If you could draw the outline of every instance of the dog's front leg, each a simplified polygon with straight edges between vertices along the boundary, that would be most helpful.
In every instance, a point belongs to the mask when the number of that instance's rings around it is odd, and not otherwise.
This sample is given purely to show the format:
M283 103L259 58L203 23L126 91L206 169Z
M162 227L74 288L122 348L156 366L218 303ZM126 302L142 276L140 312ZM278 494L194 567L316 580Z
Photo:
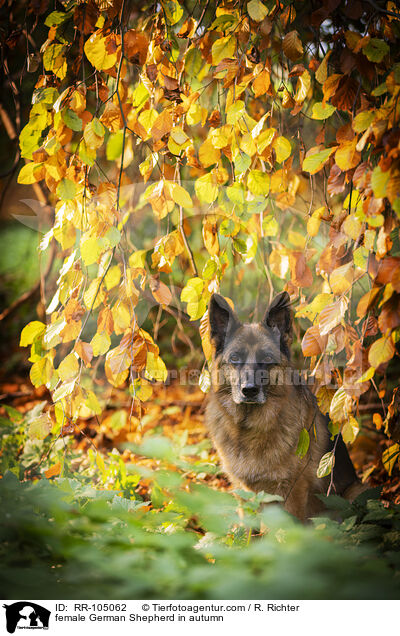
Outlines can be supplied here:
M284 495L284 509L304 523L307 518L307 504L309 492L309 486L306 480L299 479Z

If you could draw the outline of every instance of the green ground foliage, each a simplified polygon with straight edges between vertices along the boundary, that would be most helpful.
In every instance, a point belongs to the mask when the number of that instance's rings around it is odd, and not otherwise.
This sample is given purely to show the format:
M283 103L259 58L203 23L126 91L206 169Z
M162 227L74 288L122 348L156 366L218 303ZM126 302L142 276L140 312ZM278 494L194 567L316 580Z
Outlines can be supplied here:
M186 479L188 471L214 474L218 467L201 459L202 445L186 445L185 440L149 435L135 451L159 459L158 470L124 463L116 449L105 456L90 451L85 460L72 448L65 450L62 440L49 446L50 438L31 440L24 431L38 421L37 412L29 415L30 425L9 408L9 418L1 418L4 478L0 480L0 503L3 519L0 530L1 588L3 598L133 599L137 598L194 599L258 598L263 599L380 599L399 598L400 580L397 572L400 559L400 509L395 506L385 507L374 490L363 494L352 504L336 496L329 496L327 516L304 526L283 511L275 497L241 491L226 493ZM62 478L46 479L43 471L58 458L63 464ZM151 480L150 501L144 500L135 492L140 479ZM37 480L21 482L17 475L33 473L36 466Z

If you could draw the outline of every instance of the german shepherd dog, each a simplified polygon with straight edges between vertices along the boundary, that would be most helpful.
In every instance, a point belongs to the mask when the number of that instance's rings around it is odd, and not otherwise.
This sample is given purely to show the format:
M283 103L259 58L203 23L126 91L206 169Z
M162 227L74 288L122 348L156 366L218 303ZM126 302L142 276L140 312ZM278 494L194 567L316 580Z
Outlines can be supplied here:
M282 496L286 510L303 521L323 511L323 504L316 495L327 491L332 478L332 492L352 499L364 489L359 481L341 436L336 440L333 476L318 478L316 474L321 457L333 448L326 417L319 410L316 399L306 385L286 380L294 370L290 360L290 346L292 339L292 319L287 291L274 298L260 324L242 324L225 299L216 293L212 296L209 308L209 318L213 355L211 390L206 409L206 419L209 430L226 472L234 484L252 491L261 491ZM307 453L302 459L295 454L302 428L309 432L310 442Z

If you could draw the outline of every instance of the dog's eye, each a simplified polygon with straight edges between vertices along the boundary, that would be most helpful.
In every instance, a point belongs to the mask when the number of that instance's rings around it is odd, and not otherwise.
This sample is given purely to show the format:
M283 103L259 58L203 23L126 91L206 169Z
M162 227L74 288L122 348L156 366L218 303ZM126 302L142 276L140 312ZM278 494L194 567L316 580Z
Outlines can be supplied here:
M274 359L272 355L267 353L263 357L263 361L268 364L270 364L274 362Z
M231 354L230 359L229 357L229 362L235 364L239 363L241 362L241 358L240 358L239 354Z

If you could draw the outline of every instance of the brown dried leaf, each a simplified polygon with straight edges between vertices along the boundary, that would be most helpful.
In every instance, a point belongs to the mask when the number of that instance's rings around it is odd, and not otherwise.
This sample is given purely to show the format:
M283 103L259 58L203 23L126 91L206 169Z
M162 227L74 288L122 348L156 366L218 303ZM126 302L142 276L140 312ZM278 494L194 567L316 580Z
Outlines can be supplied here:
M304 51L302 43L296 30L293 30L286 34L283 40L282 46L284 53L291 61L295 61L303 55Z

